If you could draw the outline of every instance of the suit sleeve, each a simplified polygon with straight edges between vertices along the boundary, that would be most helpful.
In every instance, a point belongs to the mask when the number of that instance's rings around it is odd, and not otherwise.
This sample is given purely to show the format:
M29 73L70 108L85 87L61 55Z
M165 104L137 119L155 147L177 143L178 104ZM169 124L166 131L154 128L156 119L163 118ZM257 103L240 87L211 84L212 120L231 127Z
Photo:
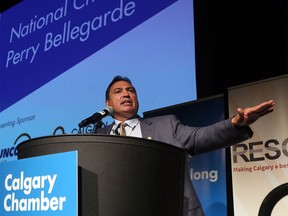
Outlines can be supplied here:
M172 127L173 135L176 140L189 154L193 155L210 151L230 146L246 140L252 137L253 133L250 127L234 127L231 123L231 119L224 120L208 126L204 127L194 127L183 125L176 116L171 116L170 122Z

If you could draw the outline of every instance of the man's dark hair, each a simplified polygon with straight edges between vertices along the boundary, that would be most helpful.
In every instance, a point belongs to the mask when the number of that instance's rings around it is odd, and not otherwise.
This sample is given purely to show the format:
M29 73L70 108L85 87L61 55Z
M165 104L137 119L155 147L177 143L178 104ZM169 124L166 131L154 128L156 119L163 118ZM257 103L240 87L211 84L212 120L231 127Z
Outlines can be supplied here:
M131 86L132 84L132 83L130 79L126 77L118 75L117 76L116 75L108 86L106 90L105 96L107 101L108 99L109 101L109 93L111 86L115 83L119 81L123 81L128 82Z

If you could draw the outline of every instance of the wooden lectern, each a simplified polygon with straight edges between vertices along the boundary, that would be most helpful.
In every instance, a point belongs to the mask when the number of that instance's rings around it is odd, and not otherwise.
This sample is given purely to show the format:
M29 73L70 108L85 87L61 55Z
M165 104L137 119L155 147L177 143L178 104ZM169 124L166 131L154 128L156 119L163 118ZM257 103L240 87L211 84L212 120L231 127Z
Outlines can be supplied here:
M78 180L78 202L79 216L183 216L185 154L183 150L171 145L146 139L131 137L122 137L110 135L76 134L66 135L45 136L24 141L17 146L18 154L18 159L77 150L78 154L79 179Z

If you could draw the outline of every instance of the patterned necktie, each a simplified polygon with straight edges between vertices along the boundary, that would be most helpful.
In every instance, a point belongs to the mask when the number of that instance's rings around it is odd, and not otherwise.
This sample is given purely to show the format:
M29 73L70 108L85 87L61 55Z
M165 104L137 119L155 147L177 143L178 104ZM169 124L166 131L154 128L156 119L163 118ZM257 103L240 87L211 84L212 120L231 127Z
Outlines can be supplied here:
M127 125L127 123L120 123L120 136L126 136L126 132L125 128Z

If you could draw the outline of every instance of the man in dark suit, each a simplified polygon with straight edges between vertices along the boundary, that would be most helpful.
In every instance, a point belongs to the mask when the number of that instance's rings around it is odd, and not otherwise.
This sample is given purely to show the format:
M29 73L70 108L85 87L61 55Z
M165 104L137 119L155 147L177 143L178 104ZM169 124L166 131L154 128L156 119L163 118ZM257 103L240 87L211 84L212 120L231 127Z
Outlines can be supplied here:
M116 76L108 86L106 92L106 106L113 107L113 113L114 123L103 128L99 128L95 133L102 134L120 135L121 131L120 128L124 128L125 135L130 136L146 138L167 143L183 149L190 155L194 155L233 145L248 139L252 137L253 133L249 126L251 124L261 117L273 111L274 101L272 100L264 102L256 106L244 109L238 108L237 110L238 114L231 118L205 127L193 127L184 125L173 115L160 116L151 118L142 118L137 114L139 105L136 90L129 79L125 77ZM193 216L203 216L204 214L200 203L192 184L187 170L185 175L184 196L188 200L187 205L188 212L184 212L184 215ZM125 122L125 127L119 126Z

